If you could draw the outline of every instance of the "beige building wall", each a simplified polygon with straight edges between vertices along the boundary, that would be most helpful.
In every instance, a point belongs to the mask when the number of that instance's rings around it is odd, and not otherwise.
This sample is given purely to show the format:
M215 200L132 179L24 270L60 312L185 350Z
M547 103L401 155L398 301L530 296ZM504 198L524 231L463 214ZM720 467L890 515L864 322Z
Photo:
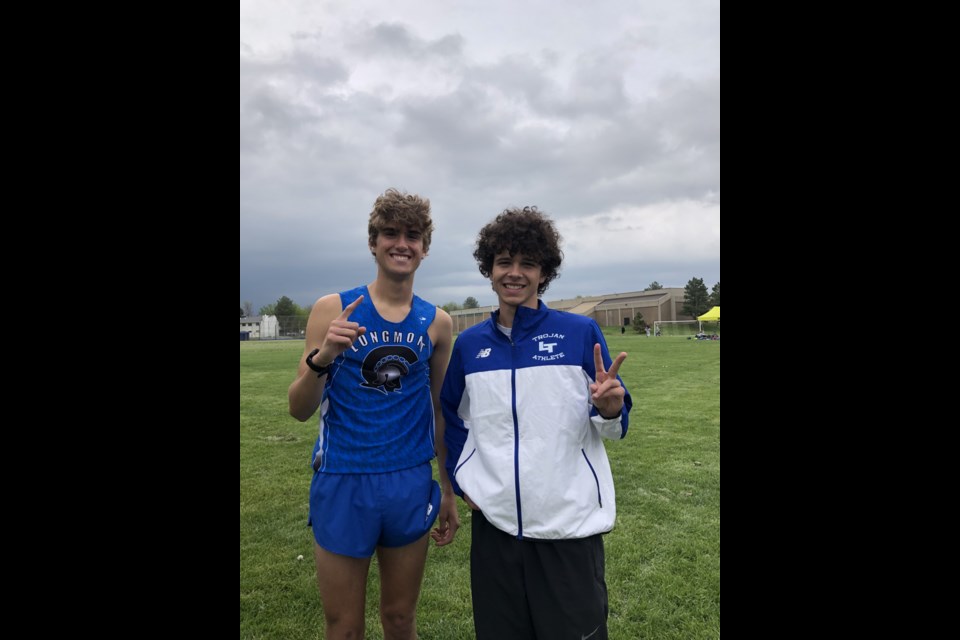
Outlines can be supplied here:
M466 309L454 311L450 313L453 323L453 333L457 334L472 326L479 323L488 318L497 307L493 306L486 306L473 309Z
M633 319L637 313L641 313L645 322L650 325L657 321L694 319L690 316L682 315L684 296L684 288L667 288L658 290L613 294L547 301L549 308L592 317L601 327L610 326L623 326L625 318ZM489 317L495 306L488 306L483 308L459 310L451 313L454 333L459 333Z

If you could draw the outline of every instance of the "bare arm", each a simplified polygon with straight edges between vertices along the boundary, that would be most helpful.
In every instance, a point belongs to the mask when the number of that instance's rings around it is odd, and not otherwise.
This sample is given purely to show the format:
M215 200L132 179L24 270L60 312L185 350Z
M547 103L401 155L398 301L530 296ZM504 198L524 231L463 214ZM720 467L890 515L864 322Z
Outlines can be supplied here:
M296 378L290 386L288 392L289 413L301 422L308 420L315 412L320 404L327 375L319 376L307 366L305 361L308 354L319 347L319 352L311 358L316 366L324 366L330 364L360 336L366 332L365 327L360 327L357 323L349 321L349 315L363 299L363 295L343 310L339 293L321 297L312 308L307 325L304 351L300 359Z
M451 543L460 524L455 495L446 468L447 448L444 440L445 422L440 402L440 393L449 362L453 342L452 331L452 321L448 313L441 309L437 309L437 314L430 328L431 339L434 345L434 350L430 360L431 372L431 389L435 420L435 443L442 494L440 511L436 527L431 535L439 547Z

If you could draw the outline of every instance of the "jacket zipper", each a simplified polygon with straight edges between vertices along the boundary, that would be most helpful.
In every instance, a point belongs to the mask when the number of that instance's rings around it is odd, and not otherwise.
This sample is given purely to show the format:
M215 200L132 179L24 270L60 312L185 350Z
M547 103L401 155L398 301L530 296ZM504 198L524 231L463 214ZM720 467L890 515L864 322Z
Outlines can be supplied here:
M516 501L518 530L517 539L522 540L523 536L522 511L520 493L519 462L519 426L517 408L516 371L516 348L511 331L511 335L509 339L511 347L511 374L512 410L515 436L514 449L515 494ZM516 322L514 322L514 329L516 329Z

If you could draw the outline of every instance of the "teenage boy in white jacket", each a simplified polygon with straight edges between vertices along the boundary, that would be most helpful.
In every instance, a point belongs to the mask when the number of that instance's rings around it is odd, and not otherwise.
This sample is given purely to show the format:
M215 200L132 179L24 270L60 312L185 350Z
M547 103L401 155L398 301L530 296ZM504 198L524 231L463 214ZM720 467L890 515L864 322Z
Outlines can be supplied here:
M614 485L602 438L621 439L626 435L632 399L616 373L628 354L622 352L612 363L600 328L591 318L548 309L539 297L558 273L562 258L559 235L551 221L534 207L506 210L480 231L474 256L482 274L490 279L500 305L491 318L463 332L456 340L440 397L446 424L447 470L455 491L472 508L471 581L475 628L478 640L587 638L606 640L608 607L602 534L612 530L615 520Z

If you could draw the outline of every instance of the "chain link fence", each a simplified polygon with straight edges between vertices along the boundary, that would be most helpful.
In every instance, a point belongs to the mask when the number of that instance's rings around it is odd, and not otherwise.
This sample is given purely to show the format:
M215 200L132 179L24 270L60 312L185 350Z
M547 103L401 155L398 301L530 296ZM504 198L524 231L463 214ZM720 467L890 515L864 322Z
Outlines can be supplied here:
M305 338L305 333L307 321L307 317L297 316L277 316L277 323L275 339L283 338L288 339L294 338L301 339Z

